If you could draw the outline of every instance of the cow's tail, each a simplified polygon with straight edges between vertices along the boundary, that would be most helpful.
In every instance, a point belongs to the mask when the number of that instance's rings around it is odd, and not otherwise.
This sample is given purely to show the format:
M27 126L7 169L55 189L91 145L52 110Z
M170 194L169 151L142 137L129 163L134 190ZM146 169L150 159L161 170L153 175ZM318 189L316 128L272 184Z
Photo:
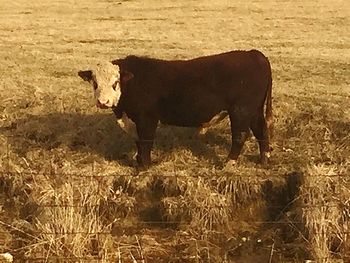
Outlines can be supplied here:
M273 122L272 103L272 76L270 63L266 57L267 61L269 70L268 75L268 83L266 101L266 109L265 114L267 129L269 134L269 138L272 139L273 135Z

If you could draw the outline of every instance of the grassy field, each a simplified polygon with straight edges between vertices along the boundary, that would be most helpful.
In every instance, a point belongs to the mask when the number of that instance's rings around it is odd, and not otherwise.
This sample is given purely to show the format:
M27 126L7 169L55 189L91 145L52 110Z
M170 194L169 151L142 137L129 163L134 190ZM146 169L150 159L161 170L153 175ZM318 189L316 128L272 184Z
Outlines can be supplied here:
M349 262L350 174L350 4L344 0L290 1L223 1L100 0L34 1L19 0L11 1L0 0L0 253L12 253L16 262L255 262L303 262L308 259L318 262ZM141 174L134 168L132 158L136 150L133 142L117 125L112 112L94 107L91 88L77 76L78 70L86 69L100 60L111 60L131 54L169 59L190 58L237 49L260 49L270 60L273 72L274 137L271 164L267 167L259 167L257 145L253 138L247 142L237 167L229 172L222 169L230 147L230 131L228 119L213 128L202 138L195 137L195 130L165 126L159 127L153 153L154 166Z

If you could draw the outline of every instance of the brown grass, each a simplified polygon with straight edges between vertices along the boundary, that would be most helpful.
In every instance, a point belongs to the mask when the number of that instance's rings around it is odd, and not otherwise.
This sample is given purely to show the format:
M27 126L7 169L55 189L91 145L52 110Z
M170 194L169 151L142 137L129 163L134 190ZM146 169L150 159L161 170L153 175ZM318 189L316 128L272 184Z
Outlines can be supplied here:
M0 13L0 155L0 254L8 252L15 256L15 260L31 262L38 257L44 262L82 261L97 262L150 262L268 262L301 262L306 259L349 260L348 216L350 149L349 75L350 41L348 30L350 6L344 1L233 1L96 1L19 1L2 1ZM132 157L135 151L134 143L117 127L112 112L95 109L92 99L92 91L76 77L78 70L87 68L101 59L110 60L130 54L144 55L170 59L189 58L231 50L258 48L269 57L272 65L275 126L274 149L270 167L263 168L258 165L257 145L253 138L249 139L237 167L229 173L222 170L230 144L230 132L228 120L210 129L207 135L197 139L194 130L161 126L158 132L153 154L154 164L147 172L137 174L132 165ZM293 181L291 175L301 175L300 187Z
M320 165L308 167L300 192L300 197L302 214L308 236L310 251L315 259L324 262L333 262L332 255L338 258L347 258L348 256L349 239L348 241L349 215L348 213L349 209L349 181L346 177L349 173L349 167Z

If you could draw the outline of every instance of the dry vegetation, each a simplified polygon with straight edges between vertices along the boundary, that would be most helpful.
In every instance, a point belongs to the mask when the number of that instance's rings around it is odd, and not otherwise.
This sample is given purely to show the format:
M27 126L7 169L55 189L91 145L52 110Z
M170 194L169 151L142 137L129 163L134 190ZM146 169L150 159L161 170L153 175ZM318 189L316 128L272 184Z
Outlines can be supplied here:
M349 262L350 167L350 63L350 6L345 0L323 1L221 1L93 0L75 1L1 0L0 7L0 253L11 253L18 262L249 262L303 262L308 259L318 262ZM138 173L131 163L135 148L132 141L117 127L112 112L95 109L91 96L93 92L77 77L77 72L103 59L110 60L130 54L145 55L169 59L188 58L230 50L258 48L269 57L273 68L273 81L275 128L272 161L268 168L257 165L258 153L254 138L249 139L237 168L229 172L222 169L230 144L229 120L214 127L202 138L194 137L194 130L163 126L159 129L153 157L156 164L146 172Z

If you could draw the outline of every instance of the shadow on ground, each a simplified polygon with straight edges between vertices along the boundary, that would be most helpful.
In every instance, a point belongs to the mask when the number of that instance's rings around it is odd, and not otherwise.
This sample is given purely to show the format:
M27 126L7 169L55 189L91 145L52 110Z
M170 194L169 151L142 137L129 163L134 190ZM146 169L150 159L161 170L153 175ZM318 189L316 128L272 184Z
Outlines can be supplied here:
M0 134L4 135L8 140L12 151L20 156L25 156L28 151L38 147L46 150L50 150L64 147L68 147L71 151L89 152L96 153L109 160L116 160L124 164L130 163L130 158L136 150L133 139L128 136L116 123L116 120L113 114L95 114L89 115L70 113L56 113L45 115L29 115L24 118L18 119L12 122L10 126L0 128ZM159 125L157 132L157 136L155 142L155 149L159 150L166 155L180 148L189 149L196 156L207 159L212 162L218 162L219 160L216 154L212 149L214 145L223 148L228 151L230 143L228 139L218 134L212 132L200 137L196 137L196 129L174 127Z

